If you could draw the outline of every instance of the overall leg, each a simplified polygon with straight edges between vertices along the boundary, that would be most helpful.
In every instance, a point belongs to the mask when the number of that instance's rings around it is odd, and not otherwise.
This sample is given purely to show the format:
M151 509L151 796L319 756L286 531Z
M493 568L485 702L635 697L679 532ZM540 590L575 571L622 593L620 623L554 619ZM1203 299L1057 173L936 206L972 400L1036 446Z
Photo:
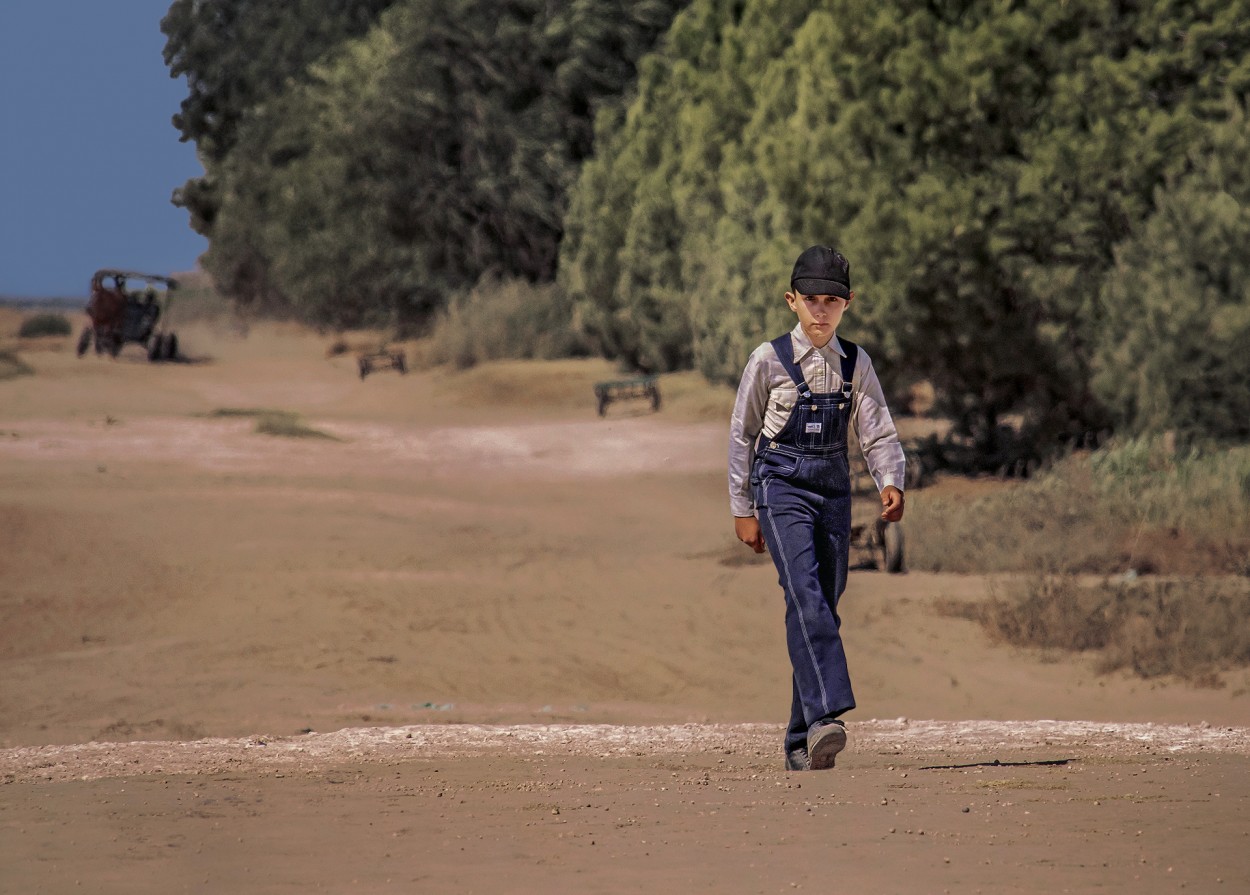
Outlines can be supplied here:
M834 706L829 717L835 717L855 707L843 641L840 635L839 601L846 588L849 563L849 518L843 526L841 513L823 513L817 528L816 549L821 590L826 600L833 623L833 633L827 644L826 662L840 670L837 687L837 695L831 700Z
M779 574L779 581L786 597L786 625L787 645L793 668L795 696L791 721L787 734L787 745L798 744L800 731L804 734L813 721L842 712L854 706L836 617L823 589L817 546L821 499L802 488L778 477L761 483L758 505L762 531Z
M785 737L784 748L787 755L797 749L806 750L808 728L808 724L803 710L803 706L799 691L797 679L792 674L792 701L790 711L790 717Z

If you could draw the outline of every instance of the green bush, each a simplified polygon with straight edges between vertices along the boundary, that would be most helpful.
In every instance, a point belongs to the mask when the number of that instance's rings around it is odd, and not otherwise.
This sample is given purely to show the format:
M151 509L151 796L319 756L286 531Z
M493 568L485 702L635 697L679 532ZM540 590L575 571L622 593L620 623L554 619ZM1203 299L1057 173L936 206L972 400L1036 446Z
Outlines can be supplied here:
M25 318L20 327L18 335L23 338L30 338L48 336L65 336L71 334L72 330L71 322L62 314L58 313L40 313Z

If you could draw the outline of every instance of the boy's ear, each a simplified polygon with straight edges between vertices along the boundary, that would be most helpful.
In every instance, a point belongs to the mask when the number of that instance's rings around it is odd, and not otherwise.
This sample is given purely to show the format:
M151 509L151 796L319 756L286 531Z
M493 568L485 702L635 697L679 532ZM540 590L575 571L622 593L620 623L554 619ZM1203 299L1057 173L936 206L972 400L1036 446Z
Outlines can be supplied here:
M793 292L789 291L785 293L785 299L789 307L793 310L796 308L797 295Z

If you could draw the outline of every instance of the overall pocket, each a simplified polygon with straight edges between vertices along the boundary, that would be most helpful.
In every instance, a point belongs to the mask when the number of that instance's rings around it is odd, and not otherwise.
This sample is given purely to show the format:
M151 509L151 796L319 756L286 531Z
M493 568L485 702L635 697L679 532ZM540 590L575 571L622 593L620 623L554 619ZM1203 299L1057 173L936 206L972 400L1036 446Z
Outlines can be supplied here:
M766 451L756 456L752 467L751 482L754 500L757 507L767 505L765 494L767 484L771 479L778 478L786 479L794 475L798 470L800 458L773 451Z

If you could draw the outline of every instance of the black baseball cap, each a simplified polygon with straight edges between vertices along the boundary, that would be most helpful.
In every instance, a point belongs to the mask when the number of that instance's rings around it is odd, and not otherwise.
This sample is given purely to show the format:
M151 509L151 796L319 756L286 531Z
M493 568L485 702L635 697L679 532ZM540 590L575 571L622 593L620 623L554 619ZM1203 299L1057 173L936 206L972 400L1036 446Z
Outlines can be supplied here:
M851 294L850 282L849 263L841 253L831 247L818 245L806 249L798 258L794 266L791 278L791 289L804 295L832 295L849 299Z

